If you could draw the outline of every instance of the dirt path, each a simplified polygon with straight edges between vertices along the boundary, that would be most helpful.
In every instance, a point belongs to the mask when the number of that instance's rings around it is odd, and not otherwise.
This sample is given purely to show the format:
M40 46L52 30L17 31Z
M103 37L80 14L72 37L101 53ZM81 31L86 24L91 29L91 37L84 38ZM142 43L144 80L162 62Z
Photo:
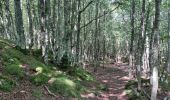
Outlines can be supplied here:
M98 68L98 70L95 74L93 71L93 68L91 67L87 69L92 73L93 73L97 80L107 86L108 90L100 93L100 95L96 96L95 94L91 93L85 94L87 95L82 95L82 97L88 100L128 100L128 99L124 91L124 87L128 80L129 80L127 76L128 67L127 64L107 64L109 65L105 65L105 69L101 68Z

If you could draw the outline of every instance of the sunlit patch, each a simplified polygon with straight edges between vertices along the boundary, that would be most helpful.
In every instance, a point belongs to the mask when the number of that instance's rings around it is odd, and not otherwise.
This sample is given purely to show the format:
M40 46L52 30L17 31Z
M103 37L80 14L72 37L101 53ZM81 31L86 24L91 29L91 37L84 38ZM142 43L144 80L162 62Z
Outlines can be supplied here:
M119 100L127 100L125 99L126 93L124 90L118 97Z
M43 69L42 67L38 67L35 69L37 73L38 74L42 73Z
M55 83L53 82L57 79L55 78L50 78L52 79L48 80L48 84L50 84Z
M28 65L26 64L20 64L19 67L24 69L28 67Z
M108 95L106 94L102 94L100 95L104 98L108 98Z
M108 88L109 90L113 90L113 88Z
M122 80L129 80L129 77L125 76L120 78Z
M90 93L89 95L88 93L88 97L95 97L95 94L94 93Z
M93 98L95 97L95 94L94 93L90 93L88 94L81 94L81 97L86 98L90 98L88 97Z
M63 80L65 81L65 83L72 87L75 87L75 83L72 81L68 79Z
M109 81L107 80L102 80L102 82L107 83Z
M118 95L112 94L107 94L110 96L116 96Z

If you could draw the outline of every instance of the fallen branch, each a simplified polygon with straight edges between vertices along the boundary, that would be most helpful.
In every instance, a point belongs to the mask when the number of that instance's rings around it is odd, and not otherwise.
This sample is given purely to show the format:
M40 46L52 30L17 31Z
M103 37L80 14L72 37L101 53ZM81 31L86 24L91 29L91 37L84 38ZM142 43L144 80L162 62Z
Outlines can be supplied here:
M47 91L49 95L56 97L58 96L56 95L49 90L47 86L44 86L44 87Z

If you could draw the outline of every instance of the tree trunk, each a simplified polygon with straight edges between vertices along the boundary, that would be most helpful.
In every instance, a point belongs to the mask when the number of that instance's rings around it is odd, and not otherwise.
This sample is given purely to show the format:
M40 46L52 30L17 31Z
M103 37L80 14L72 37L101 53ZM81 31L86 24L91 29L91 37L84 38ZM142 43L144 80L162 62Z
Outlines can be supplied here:
M170 74L170 38L168 38L168 52L167 57L168 55L167 59L168 57L167 62L167 70ZM170 11L169 9L168 16L168 37L170 37Z
M131 14L131 39L130 50L129 54L130 52L129 57L129 77L132 78L133 77L132 73L133 65L133 47L134 37L135 31L134 27L135 15L135 2L136 1L132 0L131 5L132 5Z
M15 6L14 5L15 9L15 21L17 33L18 34L17 41L18 46L25 48L26 47L25 38L24 31L23 20L22 15L21 4L20 0L14 0Z
M145 0L142 0L142 5L141 20L141 26L139 27L141 27L139 36L138 45L138 51L139 55L138 53L137 66L138 67L137 70L138 68L137 72L138 86L138 90L141 90L141 70L142 64L143 66L142 59L144 50L144 46L145 36L144 38L145 34L145 22L144 24L145 20Z
M77 29L77 38L76 51L76 62L79 63L79 55L80 41L80 33L81 29L80 31L80 26L81 22L80 24L81 20L81 9L80 11L81 0L78 0L78 11L79 9L78 16Z
M31 1L29 0L25 1L27 2L27 10L29 23L29 30L30 40L29 47L30 53L32 53L33 41L33 24L32 19L31 6Z
M46 30L45 23L46 19L44 18L46 18L45 9L45 2L47 1L43 0L40 0L40 9L41 21L40 19L41 23L40 21L41 25L41 42L42 56L44 63L48 64L48 57L47 50L48 36Z
M94 42L94 61L95 65L94 68L94 72L98 71L97 70L97 66L98 54L97 48L98 46L97 47L98 43L97 45L98 39L98 19L97 19L98 15L98 9L99 3L100 2L96 1L96 12L95 17L97 20L96 19L95 22L95 30L94 39L95 37Z
M152 51L153 49L152 53L153 51L153 55L151 55L152 62L151 63L152 67L151 65L152 71L152 89L151 96L151 100L156 100L157 96L158 84L158 68L160 64L160 60L159 57L160 59L160 53L159 55L160 50L159 45L159 28L160 12L160 7L161 1L159 0L155 0L155 17L154 24L152 33L154 37L152 38L154 39L152 44L153 48Z

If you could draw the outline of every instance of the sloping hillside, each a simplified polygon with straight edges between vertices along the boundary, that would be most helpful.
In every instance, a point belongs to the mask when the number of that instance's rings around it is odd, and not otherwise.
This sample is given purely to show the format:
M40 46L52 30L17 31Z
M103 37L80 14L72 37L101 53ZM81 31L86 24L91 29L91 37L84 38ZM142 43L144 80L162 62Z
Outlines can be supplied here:
M10 100L13 98L19 98L19 100L32 100L39 99L52 100L56 98L80 98L80 94L83 92L87 90L86 87L81 84L85 81L92 81L94 80L91 74L80 68L75 68L71 66L70 66L72 70L67 71L69 72L64 72L58 69L56 66L52 65L48 65L48 66L39 61L34 57L29 55L24 54L21 50L17 49L15 45L11 42L1 39L0 40L0 99Z

